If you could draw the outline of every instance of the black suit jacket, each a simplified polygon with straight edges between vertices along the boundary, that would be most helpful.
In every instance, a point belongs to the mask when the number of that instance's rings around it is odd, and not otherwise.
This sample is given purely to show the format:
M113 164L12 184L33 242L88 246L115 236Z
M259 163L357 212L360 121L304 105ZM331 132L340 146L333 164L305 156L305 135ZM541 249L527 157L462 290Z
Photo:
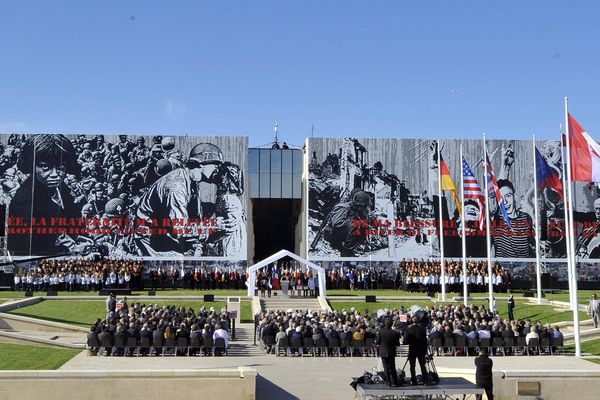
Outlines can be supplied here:
M384 358L395 357L396 355L396 348L400 343L400 336L399 332L393 330L385 327L380 330L375 343L379 345L379 349L380 357Z
M419 356L427 354L427 333L425 327L418 324L414 324L406 329L404 340L404 344L409 344L409 356Z
M474 362L476 367L476 384L483 387L492 386L493 382L492 369L493 365L493 361L486 355L481 355L476 357Z

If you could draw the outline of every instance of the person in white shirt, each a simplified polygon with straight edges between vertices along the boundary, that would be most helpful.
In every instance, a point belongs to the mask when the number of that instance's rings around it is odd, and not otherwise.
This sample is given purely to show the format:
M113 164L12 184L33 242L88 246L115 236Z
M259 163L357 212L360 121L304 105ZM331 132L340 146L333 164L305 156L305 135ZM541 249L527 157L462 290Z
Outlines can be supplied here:
M595 329L596 327L597 329L600 323L600 303L597 298L597 295L594 293L592 296L592 298L589 303L588 308L588 314L592 317Z
M535 326L532 326L529 333L526 336L526 342L529 346L531 338L532 339L539 339L539 334L538 336L537 330Z
M15 274L14 277L14 290L16 291L20 291L21 287L21 278L19 274Z
M479 339L491 339L491 334L488 328L487 324L481 326L479 331L478 332Z
M217 338L222 338L224 339L226 348L228 348L229 339L229 335L227 331L223 328L221 323L216 324L216 329L213 334L213 342L215 342Z

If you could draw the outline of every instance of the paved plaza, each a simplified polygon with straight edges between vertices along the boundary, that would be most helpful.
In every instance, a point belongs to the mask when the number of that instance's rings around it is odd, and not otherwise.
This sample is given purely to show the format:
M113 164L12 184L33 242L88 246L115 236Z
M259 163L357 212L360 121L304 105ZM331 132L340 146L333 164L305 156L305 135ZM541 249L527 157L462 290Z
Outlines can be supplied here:
M380 359L372 357L342 357L280 357L262 354L252 344L250 335L246 334L252 330L252 324L242 324L242 340L232 343L236 356L217 357L91 357L83 352L61 367L61 370L189 370L216 369L236 369L244 366L256 369L258 373L257 382L257 399L308 399L313 398L354 399L354 391L349 385L352 377L378 366ZM502 357L493 357L496 371L506 370L511 371L600 371L600 366L571 356L510 356ZM472 380L475 370L472 357L440 357L435 357L435 363L441 375L460 375ZM397 367L402 368L405 358L397 358ZM245 348L249 351L241 351Z

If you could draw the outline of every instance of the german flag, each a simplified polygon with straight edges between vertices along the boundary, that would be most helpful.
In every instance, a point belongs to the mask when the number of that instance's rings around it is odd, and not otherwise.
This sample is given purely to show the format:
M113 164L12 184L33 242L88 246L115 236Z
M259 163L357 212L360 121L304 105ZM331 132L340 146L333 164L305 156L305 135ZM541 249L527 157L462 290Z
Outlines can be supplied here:
M451 191L457 207L460 216L462 214L461 204L457 195L457 190L450 173L448 167L446 163L440 155L440 164L441 186L442 190L447 190Z

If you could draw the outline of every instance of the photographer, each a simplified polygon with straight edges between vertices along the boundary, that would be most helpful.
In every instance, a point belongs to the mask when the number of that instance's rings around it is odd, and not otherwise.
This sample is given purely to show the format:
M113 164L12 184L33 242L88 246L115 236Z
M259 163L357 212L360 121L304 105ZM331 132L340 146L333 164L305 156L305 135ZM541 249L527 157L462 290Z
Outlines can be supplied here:
M420 321L418 317L412 317L412 324L407 329L405 333L403 344L409 345L408 361L410 365L411 379L411 384L416 385L417 383L415 365L415 361L418 360L424 385L428 383L428 375L425 363L425 358L427 354L428 343L427 342L427 332L425 327L419 323Z

